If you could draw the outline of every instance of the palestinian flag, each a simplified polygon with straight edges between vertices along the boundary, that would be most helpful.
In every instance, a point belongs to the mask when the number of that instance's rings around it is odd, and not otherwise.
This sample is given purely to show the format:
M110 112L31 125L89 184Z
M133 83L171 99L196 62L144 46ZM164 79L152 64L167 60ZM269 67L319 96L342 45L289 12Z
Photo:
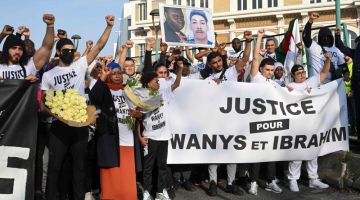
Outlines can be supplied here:
M295 44L297 44L301 42L301 35L299 30L298 19L294 19L290 21L288 30L285 34L284 38L276 50L276 55L277 61L282 63L285 69L286 76L290 74L291 69L294 64L302 64L302 60L300 61L297 60L299 51Z

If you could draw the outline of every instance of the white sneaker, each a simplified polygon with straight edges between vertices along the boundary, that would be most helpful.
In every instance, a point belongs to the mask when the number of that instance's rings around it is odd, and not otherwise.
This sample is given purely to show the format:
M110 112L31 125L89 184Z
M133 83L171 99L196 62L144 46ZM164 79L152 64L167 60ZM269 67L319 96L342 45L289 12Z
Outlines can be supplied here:
M250 188L248 192L250 193L248 194L257 195L258 186L256 182L256 181L252 182L251 181L251 185Z
M95 199L91 193L92 192L89 192L85 193L85 199L83 200L95 200Z
M152 200L150 193L146 190L145 190L143 194L143 200Z
M289 183L289 187L290 191L295 192L299 192L299 188L296 180L290 180Z
M269 184L270 183L266 183L266 185L265 190L267 191L271 191L275 193L281 193L282 191L282 190L277 184L275 180L271 180L273 181Z
M329 185L324 183L319 180L321 179L311 179L309 182L309 187L311 188L324 189L329 188Z
M156 196L155 200L171 200L166 190L167 189L163 189L163 192L161 193L157 193Z

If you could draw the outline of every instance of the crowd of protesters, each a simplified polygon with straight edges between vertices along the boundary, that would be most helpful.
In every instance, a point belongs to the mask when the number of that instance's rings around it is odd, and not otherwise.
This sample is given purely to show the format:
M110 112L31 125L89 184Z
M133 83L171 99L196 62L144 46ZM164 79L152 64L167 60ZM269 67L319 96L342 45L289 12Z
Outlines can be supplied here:
M216 196L219 183L218 172L219 164L207 164L167 165L168 142L171 138L170 126L166 122L169 116L168 105L173 97L172 93L181 85L181 79L195 79L212 80L219 84L225 81L231 81L279 85L287 88L290 93L294 90L304 90L311 93L311 89L343 77L346 87L350 131L354 134L359 123L360 106L355 104L360 98L360 38L356 38L356 48L352 49L344 45L340 38L341 29L336 29L334 37L329 28L320 28L317 42L311 38L311 27L314 21L320 17L318 13L309 13L309 20L305 26L302 36L304 45L298 43L299 53L303 48L309 52L307 68L311 71L309 78L302 62L290 67L291 79L286 80L285 67L277 60L275 52L276 44L274 38L268 38L265 45L266 49L261 49L261 44L265 33L264 29L258 30L255 46L252 48L253 34L249 31L245 31L243 41L237 38L233 39L231 47L227 48L225 44L215 44L214 48L208 49L199 48L194 55L189 49L171 48L165 43L160 43L160 55L158 60L152 61L156 43L155 38L147 38L145 54L142 66L136 68L135 60L127 56L134 43L129 40L119 48L118 55L101 57L99 54L107 42L114 23L114 16L105 16L106 25L104 32L95 44L91 41L87 41L85 50L82 55L67 36L67 32L60 29L56 35L54 29L55 17L50 14L45 14L42 19L46 25L46 32L41 46L37 48L31 40L30 31L26 26L20 26L16 31L9 25L5 25L0 35L0 44L4 39L3 48L0 57L0 79L25 79L39 85L38 99L41 104L41 91L75 89L101 111L95 124L88 127L72 127L54 118L39 109L38 116L39 120L36 156L35 191L36 199L60 200L71 199L91 199L97 194L102 199L122 200L145 199L174 199L176 189L181 186L190 192L197 190L197 185L203 181L209 182L208 195ZM280 162L242 164L226 163L226 186L224 191L236 195L245 195L237 181L246 177L248 182L246 190L250 195L257 195L260 176L260 167L264 164L266 171L264 189L276 193L281 193L278 176L289 182L289 189L293 192L299 192L297 182L300 176L302 161L289 161L285 175L279 173ZM142 86L162 95L163 103L160 108L145 114L136 109L132 111L126 101L124 87L129 80L135 80L139 75ZM319 180L317 158L306 162L310 188L327 188L330 186ZM151 118L161 116L164 125L154 130ZM130 127L126 122L129 116L136 118L134 126Z

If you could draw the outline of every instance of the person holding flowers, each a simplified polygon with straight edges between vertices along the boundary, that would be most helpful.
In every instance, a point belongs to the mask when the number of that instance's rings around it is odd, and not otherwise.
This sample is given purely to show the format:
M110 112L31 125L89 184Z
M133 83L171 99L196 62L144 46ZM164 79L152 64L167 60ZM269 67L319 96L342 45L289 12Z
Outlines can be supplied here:
M139 136L140 142L144 147L143 180L144 193L143 198L145 200L151 199L150 191L152 190L152 173L155 162L157 160L158 174L158 181L156 199L170 199L166 187L167 180L171 179L167 167L167 163L168 142L171 138L171 133L169 123L168 105L171 99L173 92L180 84L182 73L183 65L182 61L179 61L177 74L175 82L171 86L160 89L159 81L157 73L149 71L150 72L145 72L141 78L142 87L146 89L149 94L154 96L158 95L162 96L161 100L160 107L145 113L143 121L144 130L142 135Z
M122 71L120 65L114 62L110 62L107 66L103 66L101 75L89 93L90 100L102 111L97 121L97 132L98 164L100 168L101 192L101 199L117 199L132 200L137 198L135 166L134 141L134 136L131 124L133 117L142 115L139 111L133 110L130 111L124 96L124 91Z
M48 200L52 200L57 199L59 184L59 177L62 165L66 156L71 156L73 172L73 200L83 200L85 196L85 162L88 137L88 131L87 127L73 127L66 124L59 120L57 120L52 123L51 132L49 138L49 159L47 187L46 195ZM85 92L84 85L85 76L89 64L93 62L93 61L106 44L114 24L115 16L107 16L105 17L107 25L102 35L95 46L87 55L82 57L74 62L74 55L76 51L74 45L70 39L64 38L59 40L56 45L56 51L60 58L58 66L55 66L52 70L45 72L42 79L41 88L44 91L50 90L61 91L69 89L77 90L78 94L84 96ZM61 92L55 92L60 95Z

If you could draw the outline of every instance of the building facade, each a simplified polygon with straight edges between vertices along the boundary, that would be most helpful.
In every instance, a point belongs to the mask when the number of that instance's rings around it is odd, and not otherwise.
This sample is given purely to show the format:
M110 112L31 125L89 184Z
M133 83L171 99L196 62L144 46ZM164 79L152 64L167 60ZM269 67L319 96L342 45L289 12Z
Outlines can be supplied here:
M335 25L335 0L131 0L124 5L124 13L128 20L129 39L133 40L136 45L131 51L131 57L140 57L136 60L140 62L145 49L145 41L146 37L155 37L155 32L153 29L152 17L149 13L154 9L159 9L159 2L164 4L208 8L213 11L214 28L217 35L218 43L229 42L235 37L242 38L243 31L250 30L255 34L259 28L264 28L268 36L274 35L286 32L289 21L295 17L299 19L300 29L302 29L308 20L308 14L315 11L320 13L320 18L314 23L313 27L331 25ZM341 0L341 18L343 23L346 23L349 33L350 46L354 46L354 40L360 33L360 0ZM159 18L155 16L155 24L159 24ZM276 37L277 41L281 41L282 37ZM313 30L315 38L317 32ZM159 38L161 38L161 32L159 32Z

